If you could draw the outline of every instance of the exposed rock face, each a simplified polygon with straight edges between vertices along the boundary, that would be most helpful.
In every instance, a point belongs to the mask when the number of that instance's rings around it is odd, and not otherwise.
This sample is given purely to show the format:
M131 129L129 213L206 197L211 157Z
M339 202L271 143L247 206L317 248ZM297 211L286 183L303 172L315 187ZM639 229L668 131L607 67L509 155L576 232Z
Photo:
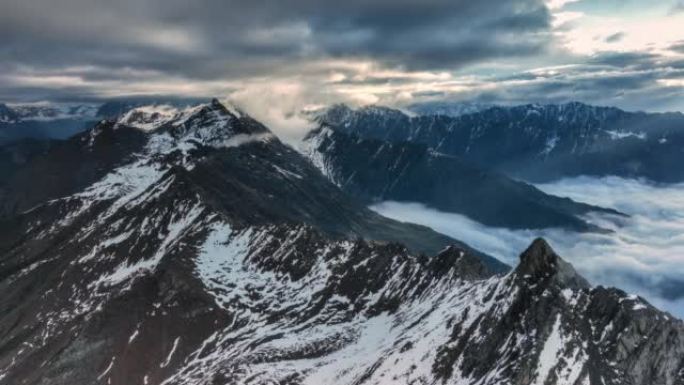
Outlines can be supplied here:
M563 228L575 231L601 231L597 227L586 222L580 216L592 211L621 215L615 211L580 203L546 194L531 185L511 179L499 173L487 170L464 161L457 157L436 152L421 144L409 142L389 142L372 139L365 139L353 134L345 134L334 128L325 126L309 132L303 141L301 151L332 181L349 194L369 203L388 200L411 202L420 202L442 211L460 213L486 225L519 229Z
M625 112L616 108L591 106L576 102L557 105L529 105L510 107L494 107L474 113L455 117L440 115L410 117L397 110L381 107L367 107L355 110L342 105L333 106L318 117L318 121L359 136L390 141L411 141L424 144L438 152L458 156L482 166L489 167L520 179L535 181L546 181L569 176L586 175L612 175L647 178L660 182L684 182L684 171L679 165L684 137L684 115L677 113L654 114Z
M546 384L683 384L684 332L683 323L616 289L590 288L544 241L536 241L521 257L520 267L503 275L494 273L491 264L466 247L450 246L430 257L414 253L399 243L343 239L339 230L355 226L395 231L402 228L355 212L344 196L299 155L263 132L257 122L212 105L190 120L172 120L147 134L143 146L94 182L72 194L53 199L0 224L0 380L0 384L217 384ZM81 138L83 146L96 146L107 130L94 130Z
M4 157L0 157L0 162L9 172L0 177L0 218L28 210L45 201L73 194L78 192L102 178L116 167L131 161L134 153L141 150L146 142L145 134L128 126L115 129L115 122L102 121L94 126L91 131L76 136L62 142L23 142L3 148Z
M579 275L571 265L560 258L551 248L545 240L537 238L521 256L521 262L516 269L517 275L526 278L528 277L536 281L552 280L557 286L579 289L586 289L590 287L589 283L585 279Z

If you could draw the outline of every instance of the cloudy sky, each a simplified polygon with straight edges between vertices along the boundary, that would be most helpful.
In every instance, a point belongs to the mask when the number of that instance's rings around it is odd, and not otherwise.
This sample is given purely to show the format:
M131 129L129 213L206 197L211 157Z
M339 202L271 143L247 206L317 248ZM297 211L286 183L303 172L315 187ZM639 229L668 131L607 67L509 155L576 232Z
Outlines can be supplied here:
M342 101L358 104L376 103L400 106L419 101L443 99L503 103L582 101L645 110L684 110L684 0L348 0L343 1L303 0L274 1L254 0L0 0L0 100L11 102L45 100L65 101L103 99L125 96L166 95L188 97L226 96L249 103L276 104L291 108Z

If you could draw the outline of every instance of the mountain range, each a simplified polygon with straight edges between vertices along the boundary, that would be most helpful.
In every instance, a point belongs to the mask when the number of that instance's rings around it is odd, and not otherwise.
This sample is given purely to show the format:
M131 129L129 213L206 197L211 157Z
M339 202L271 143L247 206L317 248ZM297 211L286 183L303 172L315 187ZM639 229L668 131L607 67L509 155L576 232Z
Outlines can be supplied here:
M339 188L306 156L280 141L268 128L231 104L216 101L180 109L167 106L139 106L65 140L56 140L37 148L24 142L5 152L5 167L15 170L3 182L3 215L0 226L0 384L144 384L477 384L481 385L684 384L684 323L639 298L616 289L591 286L541 238L520 254L520 263L512 269L464 244L421 227L388 220L367 209L364 202ZM360 149L389 145L370 141ZM423 147L415 147L418 154L431 153ZM401 152L414 148L398 143ZM310 137L324 138L322 130Z
M329 179L349 194L369 204L390 200L409 202L420 202L442 211L462 214L485 225L518 229L562 228L575 231L601 231L601 229L583 220L582 216L592 212L619 215L624 215L614 210L593 206L546 194L529 184L511 179L500 173L491 171L462 160L458 157L437 152L422 144L411 142L394 142L361 138L355 134L346 134L333 127L323 126L310 132L304 139L302 151Z
M0 145L11 143L23 139L65 139L90 127L97 120L96 115L98 108L96 104L57 104L43 103L8 105L0 103Z
M493 107L493 105L484 103L470 102L432 101L434 102L429 102L415 103L408 106L406 110L413 114L429 116L440 115L455 117L468 114L476 113Z
M440 115L426 115L410 116L398 110L377 106L353 109L345 105L334 105L314 117L319 123L338 128L342 132L385 141L409 141L423 144L437 152L456 156L480 166L493 169L515 178L535 182L544 182L581 175L603 176L612 175L633 178L643 178L662 183L674 183L684 181L684 170L679 165L684 145L684 115L680 113L658 113L628 112L612 107L600 107L575 102L558 105L526 105L509 107L495 106L478 112L456 116Z

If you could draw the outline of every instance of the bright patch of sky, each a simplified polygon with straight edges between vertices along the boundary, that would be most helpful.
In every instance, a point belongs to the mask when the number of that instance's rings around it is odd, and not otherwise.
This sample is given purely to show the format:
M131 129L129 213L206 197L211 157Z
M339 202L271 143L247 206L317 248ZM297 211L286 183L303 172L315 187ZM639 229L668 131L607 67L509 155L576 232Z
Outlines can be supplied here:
M671 45L684 38L684 12L673 12L677 2L667 1L651 1L647 2L602 0L598 1L569 1L563 6L552 11L557 23L558 33L567 48L573 53L589 55L604 51L629 51L656 52L668 55L672 54L668 49Z

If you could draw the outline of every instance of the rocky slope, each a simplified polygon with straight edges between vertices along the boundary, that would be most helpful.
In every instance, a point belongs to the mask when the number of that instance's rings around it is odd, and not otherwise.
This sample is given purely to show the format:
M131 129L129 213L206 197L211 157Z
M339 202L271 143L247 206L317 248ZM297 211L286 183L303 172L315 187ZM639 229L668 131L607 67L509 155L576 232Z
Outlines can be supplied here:
M142 135L142 144L79 191L47 201L0 224L0 384L327 384L639 384L684 384L684 324L639 299L615 289L592 288L541 239L522 254L520 264L513 271L498 274L475 251L459 246L448 246L432 256L414 253L398 243L349 240L342 236L351 226L389 228L380 219L374 224L349 200L300 155L283 145L256 121L216 102L179 113L153 130L136 129L137 120L102 124L75 140L86 149L120 147L135 129Z
M386 241L401 240L413 250L424 252L434 252L455 241L424 227L390 220L376 214L348 197L327 181L304 157L281 142L265 127L248 116L215 102L176 111L160 123L155 109L146 107L126 114L118 121L102 121L91 130L52 147L47 153L38 155L18 169L0 185L0 193L5 218L29 210L44 202L74 194L111 175L117 175L112 183L134 184L149 167L139 172L138 165L150 163L161 170L190 167L196 184L211 192L211 201L263 223L278 221L307 223L333 236L362 237ZM496 269L506 268L492 258L482 255ZM158 121L155 130L149 129L151 120ZM129 171L127 166L136 166Z
M579 217L592 211L622 215L615 211L584 204L546 194L532 186L523 182L516 181L496 172L491 172L453 156L440 153L430 149L424 145L410 142L389 142L373 139L363 139L354 134L345 134L334 128L325 126L312 131L305 137L301 150L326 176L346 192L368 203L389 200L411 202L420 202L442 211L460 213L486 225L519 229L562 228L577 231L601 231Z
M517 178L534 181L546 181L575 175L613 175L648 178L660 182L684 182L684 171L678 166L684 141L684 115L677 113L654 114L627 112L615 108L590 106L579 103L568 103L559 105L528 105L512 107L494 107L478 112L455 117L440 115L411 117L399 111L383 107L366 107L354 110L342 105L333 106L318 116L318 121L364 137L393 141L412 141L424 144L438 152L457 156L486 167L490 167Z

